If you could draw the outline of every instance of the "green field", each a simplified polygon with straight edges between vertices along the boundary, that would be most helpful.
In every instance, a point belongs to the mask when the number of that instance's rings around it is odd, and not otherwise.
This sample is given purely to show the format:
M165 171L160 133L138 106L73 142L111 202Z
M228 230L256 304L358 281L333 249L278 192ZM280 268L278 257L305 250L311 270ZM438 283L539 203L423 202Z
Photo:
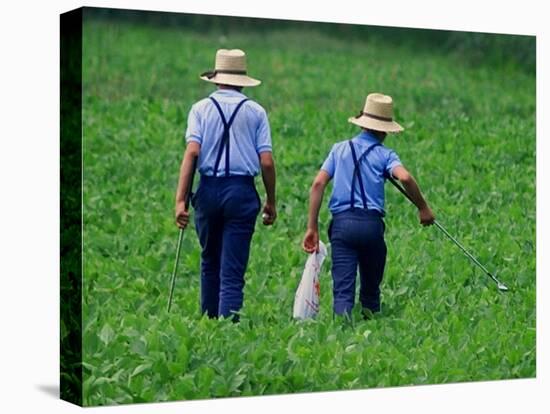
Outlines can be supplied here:
M89 20L84 25L83 51L84 239L83 321L84 405L92 405L350 389L532 377L536 375L535 286L535 73L512 65L475 63L435 48L385 42L378 38L339 37L316 28L202 33L184 28ZM278 222L271 229L257 224L246 281L245 301L240 324L202 318L199 311L199 247L194 230L186 232L172 312L167 315L166 306L177 238L174 222L174 196L182 154L187 113L194 102L208 95L214 86L198 79L198 73L213 67L215 50L221 47L244 49L248 55L250 75L263 80L262 86L244 91L267 109L271 124L278 177ZM361 110L366 94L376 91L394 96L397 118L407 130L386 140L417 179L440 222L476 254L512 291L504 294L435 228L421 228L414 208L388 184L386 191L388 261L382 288L382 313L368 322L356 317L353 326L333 320L330 257L321 274L321 313L316 321L301 323L291 321L292 303L306 257L299 247L305 230L309 185L332 145L358 132L346 119ZM326 196L321 213L322 241L326 241L329 216ZM259 193L265 194L258 178Z

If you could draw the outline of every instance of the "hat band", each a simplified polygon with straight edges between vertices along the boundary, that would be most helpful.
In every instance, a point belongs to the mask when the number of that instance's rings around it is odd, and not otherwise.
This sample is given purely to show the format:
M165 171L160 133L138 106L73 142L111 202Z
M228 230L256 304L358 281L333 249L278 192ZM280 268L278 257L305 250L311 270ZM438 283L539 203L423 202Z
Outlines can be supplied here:
M367 112L361 111L359 115L356 117L358 118L363 115L374 119L388 122L392 122L394 118L390 117L385 117L372 114Z
M246 70L223 70L219 70L207 71L201 74L201 76L205 76L209 79L211 79L217 75L218 74L228 74L245 75L247 74Z

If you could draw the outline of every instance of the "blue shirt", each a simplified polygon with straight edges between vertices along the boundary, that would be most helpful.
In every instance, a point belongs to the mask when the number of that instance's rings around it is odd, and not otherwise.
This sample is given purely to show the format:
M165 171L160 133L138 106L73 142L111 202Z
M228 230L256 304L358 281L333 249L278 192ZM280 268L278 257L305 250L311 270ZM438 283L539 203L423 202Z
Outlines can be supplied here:
M381 145L371 150L360 163L360 171L366 195L368 209L373 209L385 214L384 207L384 187L385 177L392 174L392 170L401 163L395 151ZM334 214L350 209L351 188L354 164L350 146L347 140L333 145L331 150L321 169L327 172L334 181L332 194L329 203L329 210ZM380 142L375 136L366 132L362 132L352 139L355 149L358 158L372 145ZM364 208L361 197L360 187L356 178L355 183L355 208Z
M272 151L270 128L266 112L262 106L250 99L244 103L237 114L230 130L230 146L229 155L230 175L240 175L257 176L260 170L259 153ZM193 105L188 116L188 123L185 137L187 142L198 142L201 146L198 162L198 170L201 175L213 176L215 163L223 132L223 123L219 113L211 99L205 98ZM227 121L240 101L247 97L236 90L224 89L216 91L210 95L218 101ZM225 148L218 169L218 176L225 176Z

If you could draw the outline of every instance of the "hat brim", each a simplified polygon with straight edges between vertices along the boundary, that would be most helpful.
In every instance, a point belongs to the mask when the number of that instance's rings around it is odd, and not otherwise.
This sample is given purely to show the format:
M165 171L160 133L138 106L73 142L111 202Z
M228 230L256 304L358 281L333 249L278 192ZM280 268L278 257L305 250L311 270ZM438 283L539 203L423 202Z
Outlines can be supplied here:
M385 121L374 119L363 115L359 117L350 117L347 121L360 127L379 131L391 133L398 133L403 131L404 129L401 125L394 121Z
M200 79L211 83L227 85L233 86L248 87L252 87L260 85L261 81L250 77L246 75L227 74L223 74L218 73L214 77L210 78L206 76L200 76Z

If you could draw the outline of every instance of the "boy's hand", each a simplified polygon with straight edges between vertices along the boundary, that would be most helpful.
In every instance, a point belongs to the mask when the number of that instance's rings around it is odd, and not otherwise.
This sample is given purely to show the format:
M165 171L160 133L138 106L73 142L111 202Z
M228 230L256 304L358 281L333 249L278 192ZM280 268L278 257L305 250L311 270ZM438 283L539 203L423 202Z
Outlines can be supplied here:
M319 252L319 235L317 230L309 229L308 229L305 234L302 246L305 252L310 253Z
M266 202L263 208L262 213L263 224L267 226L272 225L275 221L277 217L277 215L276 208L274 203Z
M435 220L435 216L431 209L427 206L419 210L419 215L420 223L424 226L428 226L433 224Z
M179 228L184 229L187 225L189 222L189 213L186 209L185 202L183 201L179 201L176 205L175 215L176 219L176 224Z

